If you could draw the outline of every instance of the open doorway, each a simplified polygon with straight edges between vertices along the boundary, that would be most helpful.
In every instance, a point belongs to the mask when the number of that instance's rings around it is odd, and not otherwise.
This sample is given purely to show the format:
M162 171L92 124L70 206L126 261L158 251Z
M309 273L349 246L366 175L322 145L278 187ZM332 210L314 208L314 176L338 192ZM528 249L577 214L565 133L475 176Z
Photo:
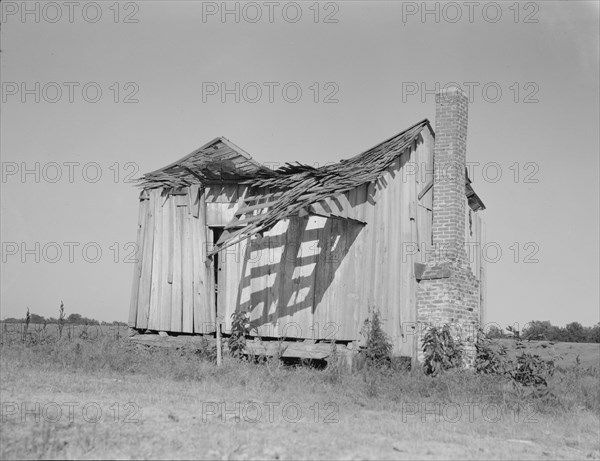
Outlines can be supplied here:
M220 253L216 253L213 258L213 271L214 293L214 297L215 303L213 307L215 314L215 319L218 315L219 295L219 276L222 271L222 261L220 261ZM221 237L224 231L224 227L209 227L212 235L212 242L214 248Z

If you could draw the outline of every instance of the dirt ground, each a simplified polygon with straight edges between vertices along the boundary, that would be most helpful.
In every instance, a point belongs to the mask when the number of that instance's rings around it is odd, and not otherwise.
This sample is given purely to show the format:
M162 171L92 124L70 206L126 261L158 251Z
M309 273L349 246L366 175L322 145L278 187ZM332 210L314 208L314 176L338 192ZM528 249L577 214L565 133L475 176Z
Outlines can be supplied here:
M107 373L86 374L78 372L40 371L23 364L5 367L1 378L2 410L2 458L39 458L196 459L501 459L596 459L600 458L599 421L597 416L586 412L559 419L536 413L535 409L525 409L518 415L497 415L494 407L450 403L440 419L434 415L431 405L387 403L357 395L339 395L334 387L289 390L261 389L245 386L243 378L227 387L217 387L209 380L202 382L177 381L169 377L123 376Z

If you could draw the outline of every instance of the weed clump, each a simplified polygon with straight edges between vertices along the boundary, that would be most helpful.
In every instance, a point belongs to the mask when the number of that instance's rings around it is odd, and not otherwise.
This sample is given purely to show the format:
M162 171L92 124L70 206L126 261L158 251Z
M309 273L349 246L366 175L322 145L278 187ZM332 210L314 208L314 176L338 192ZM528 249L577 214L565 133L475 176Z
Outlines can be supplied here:
M501 375L505 373L508 362L506 345L501 344L499 345L487 336L483 330L479 329L475 346L476 350L476 354L474 363L474 367L477 373L484 374Z
M366 319L364 323L363 330L366 337L365 356L367 365L374 366L388 365L390 362L390 358L392 350L392 345L388 336L383 329L379 311L377 310L373 310L372 317L371 319Z
M239 359L243 357L246 352L246 337L250 331L249 313L245 311L237 311L232 314L232 320L231 335L228 340L228 347L230 355Z
M549 397L548 378L554 375L555 367L554 359L542 359L539 355L526 352L525 347L519 338L516 345L517 350L521 350L515 361L509 361L508 366L505 372L505 376L509 379L515 391L524 396L541 397Z
M423 339L424 365L423 365L425 374L435 376L449 369L462 367L463 361L463 348L461 343L453 338L448 325L445 325L440 329L434 326L430 327Z
M548 398L555 397L550 393L548 379L553 376L556 368L554 359L543 359L539 355L528 352L520 337L516 337L516 345L517 355L515 360L508 360L507 355L507 348L503 345L496 345L483 331L479 329L476 346L475 369L477 373L501 376L508 381L519 400L530 398Z

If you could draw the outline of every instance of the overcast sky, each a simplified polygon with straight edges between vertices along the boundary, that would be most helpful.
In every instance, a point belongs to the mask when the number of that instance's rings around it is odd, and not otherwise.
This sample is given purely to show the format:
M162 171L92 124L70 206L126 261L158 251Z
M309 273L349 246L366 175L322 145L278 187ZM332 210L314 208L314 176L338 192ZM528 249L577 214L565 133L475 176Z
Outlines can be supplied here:
M2 2L1 42L2 268L1 317L22 317L26 310L56 318L61 299L68 311L103 320L127 320L133 265L127 261L137 234L138 190L126 180L166 165L217 136L225 136L264 163L300 162L315 165L350 157L427 117L434 123L435 103L431 90L454 81L470 92L468 150L473 186L486 205L488 276L488 319L504 325L540 319L561 325L573 321L594 325L599 319L599 10L597 1L480 3L426 4L431 11L422 17L422 2L229 3L230 13L222 16L221 2L154 2L53 4L31 2L24 16L22 2Z

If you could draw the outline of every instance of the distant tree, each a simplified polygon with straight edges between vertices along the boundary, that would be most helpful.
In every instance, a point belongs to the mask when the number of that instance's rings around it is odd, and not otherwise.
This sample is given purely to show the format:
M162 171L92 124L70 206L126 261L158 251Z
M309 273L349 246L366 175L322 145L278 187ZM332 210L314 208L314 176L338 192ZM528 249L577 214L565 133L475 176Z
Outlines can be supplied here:
M44 317L37 314L30 314L30 323L35 324L41 324L45 323L45 319Z
M523 331L522 339L533 340L549 340L552 333L552 326L550 321L531 321L528 325Z
M92 325L99 325L100 323L98 320L92 319L85 317L82 318L82 322L83 324Z
M73 313L66 318L66 323L75 324L81 324L82 322L82 318L81 314Z
M584 342L586 338L585 339L585 334L583 326L578 322L574 322L567 324L565 328L566 332L566 337L567 337L566 341L571 342Z
M493 325L488 328L487 335L487 337L491 339L499 338L503 338L506 336L505 335L502 329L494 325Z
M578 322L572 322L563 327L553 325L548 321L531 321L524 330L522 335L523 339L534 340L544 340L558 342L585 342L596 343L600 342L600 323L592 327L584 327Z
M600 322L593 327L589 328L586 339L587 339L587 342L594 343L600 343Z
M549 330L547 340L557 342L566 340L566 333L565 329L560 327L556 326L553 325Z
M7 318L2 321L5 323L23 323L24 321L24 319L11 318Z

